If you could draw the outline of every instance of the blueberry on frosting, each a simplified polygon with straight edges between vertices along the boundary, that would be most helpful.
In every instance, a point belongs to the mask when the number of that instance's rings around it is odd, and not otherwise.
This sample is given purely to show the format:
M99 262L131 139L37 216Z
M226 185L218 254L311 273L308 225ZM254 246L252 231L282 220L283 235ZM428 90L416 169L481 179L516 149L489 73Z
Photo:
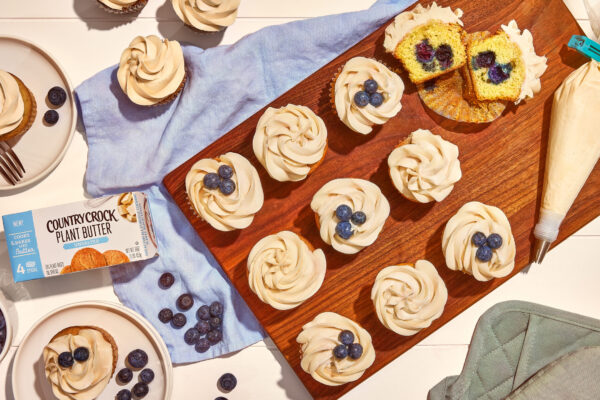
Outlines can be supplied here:
M368 105L369 103L370 97L366 91L359 91L355 94L354 99L354 103L359 107L364 107Z
M236 185L235 184L233 180L229 179L224 179L220 181L219 187L220 191L225 195L229 195L232 194L235 190Z
M382 94L377 92L372 94L371 93L369 100L370 104L374 106L374 107L378 107L382 105L384 100L384 98Z
M373 79L369 79L364 82L364 90L369 94L373 94L377 92L378 87L378 83Z
M351 223L347 221L342 221L337 224L335 229L338 236L339 236L343 239L348 239L352 236L354 232L353 232Z
M476 232L472 237L472 243L476 246L481 246L485 244L487 239L485 235L481 232Z
M213 190L218 188L220 184L220 179L218 174L214 173L209 173L204 176L203 181L204 186L208 189Z
M76 348L73 354L74 359L79 362L84 362L88 360L89 356L89 351L87 348L83 347L78 347L80 348Z
M349 221L352 215L352 210L349 206L342 204L335 209L336 216L339 220L340 221Z
M230 166L226 165L220 165L218 169L218 176L222 178L223 179L230 179L233 175L233 170Z
M357 211L353 213L351 217L351 221L356 225L361 225L365 223L367 218L365 213L361 211Z
M64 368L70 368L74 363L74 359L72 353L68 352L64 352L59 355L58 360L59 365Z
M487 245L492 249L497 249L501 246L503 241L501 236L500 235L496 233L492 233L487 239Z
M346 345L342 344L339 344L341 345L337 345L333 350L333 353L336 359L343 359L347 357L348 355L348 348Z
M341 343L345 345L349 345L353 343L354 341L354 335L351 331L347 330L342 330L344 331L341 331L338 338Z
M476 252L476 258L484 262L490 261L492 259L493 253L492 249L486 245L483 245L478 248Z
M349 352L348 350L348 355L351 359L355 360L359 359L362 355L363 351L363 346L359 343L353 343L348 346Z

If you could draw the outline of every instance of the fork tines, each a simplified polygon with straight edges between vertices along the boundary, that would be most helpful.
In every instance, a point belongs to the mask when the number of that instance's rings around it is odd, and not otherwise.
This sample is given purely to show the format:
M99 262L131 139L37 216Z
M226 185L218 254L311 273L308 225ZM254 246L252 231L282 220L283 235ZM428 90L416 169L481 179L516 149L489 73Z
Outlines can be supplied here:
M23 178L23 174L26 172L20 160L14 152L12 148L4 141L0 141L0 172L9 183L14 186Z

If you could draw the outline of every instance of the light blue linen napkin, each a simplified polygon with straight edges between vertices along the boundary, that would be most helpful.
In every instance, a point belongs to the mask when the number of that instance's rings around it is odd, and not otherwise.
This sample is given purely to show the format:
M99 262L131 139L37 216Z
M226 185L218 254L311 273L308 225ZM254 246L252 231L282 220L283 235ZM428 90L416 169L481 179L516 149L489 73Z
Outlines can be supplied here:
M160 257L150 261L111 268L115 292L122 302L145 316L157 329L165 341L174 363L198 361L241 349L260 340L264 335L260 325L160 182L166 174L373 31L386 21L412 4L415 0L379 0L369 10L311 19L265 28L243 38L235 44L203 50L192 46L184 46L185 61L188 71L188 80L182 93L169 105L145 108L132 104L122 92L116 80L116 66L103 70L80 85L76 90L89 148L86 178L88 192L94 196L133 190L144 190L148 194L159 246ZM183 341L184 332L196 323L195 312L200 304L208 304L216 300L224 303L223 341L201 355ZM165 307L175 308L176 297L185 292L193 293L195 306L186 313L188 324L178 331L158 320L158 312ZM168 290L159 289L156 282L164 271L173 272L177 282Z

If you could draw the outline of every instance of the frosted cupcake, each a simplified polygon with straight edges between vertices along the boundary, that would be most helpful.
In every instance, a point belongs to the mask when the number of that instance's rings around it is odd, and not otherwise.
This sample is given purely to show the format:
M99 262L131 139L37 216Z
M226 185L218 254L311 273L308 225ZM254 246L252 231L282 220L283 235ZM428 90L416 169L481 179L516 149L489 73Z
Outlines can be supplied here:
M458 159L458 147L450 142L445 140L441 136L432 134L429 130L419 129L410 134L408 138L392 151L388 158L388 164L392 181L399 192L408 199L415 202L426 203L434 201L440 202L445 199L452 190L455 183L459 181L461 177L460 163Z
M319 165L324 158L327 148L327 130L323 120L307 107L290 104L278 109L269 107L259 120L253 140L253 149L257 158L272 178L281 182L302 180Z
M348 61L334 79L332 86L332 99L337 115L344 124L353 131L366 135L372 131L374 125L383 125L390 119L397 115L401 108L401 100L404 89L404 84L401 78L383 64L370 58L356 57Z
M20 79L14 75L6 71L0 70L0 141L4 141L23 134L28 131L34 122L37 110L34 96Z
M220 31L233 24L237 16L238 8L240 4L240 0L171 0L174 11L185 24L195 30L206 32L215 32Z
M182 48L177 41L171 41L151 35L144 37L138 35L122 53L117 74L119 84L123 91L133 103L144 106L151 106L165 104L173 100L183 89L186 79L185 65Z
M186 177L186 192L191 205L198 215L216 229L223 231L228 231L246 228L253 222L254 216L262 207L264 200L263 190L257 171L246 158L236 153L230 152L213 159L208 158L200 160L193 165Z
M329 386L337 386L357 380L363 375L364 371L372 365L375 359L375 351L373 347L370 334L363 328L355 322L341 315L331 312L325 312L318 315L310 322L303 326L302 331L297 337L297 341L302 347L301 366L303 370L311 375L316 381Z
M247 259L248 280L251 290L265 303L279 310L285 310L297 307L317 292L321 286L325 276L326 268L326 260L323 251L319 249L315 250L304 238L290 231L283 231L263 238L252 249Z
M146 5L148 0L97 0L101 8L108 12L115 14L124 14L135 13L141 11Z
M488 281L494 278L504 277L511 273L514 268L514 263L516 251L515 242L508 219L504 213L497 207L489 206L479 202L469 202L462 206L459 210L447 223L443 233L442 248L448 268L474 276L478 281Z

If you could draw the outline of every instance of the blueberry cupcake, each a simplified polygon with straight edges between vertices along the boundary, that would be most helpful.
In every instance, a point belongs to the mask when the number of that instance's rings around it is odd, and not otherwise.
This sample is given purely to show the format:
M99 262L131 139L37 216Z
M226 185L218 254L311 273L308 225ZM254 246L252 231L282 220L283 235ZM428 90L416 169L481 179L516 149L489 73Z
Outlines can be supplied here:
M101 8L110 13L117 14L125 14L136 13L142 10L146 5L148 0L96 0Z
M471 275L480 281L488 281L495 278L505 277L511 273L514 268L516 249L515 242L508 219L504 213L498 208L474 201L465 204L459 210L447 223L443 233L442 248L448 268Z
M0 141L4 141L23 134L29 130L34 122L37 110L34 96L20 79L16 76L6 71L0 70Z
M262 207L264 200L263 190L257 171L246 158L236 153L230 152L213 159L208 158L200 160L193 165L186 177L186 192L192 209L203 219L216 229L222 231L229 231L246 228L252 223L254 216Z
M237 16L240 0L171 0L173 8L178 17L189 27L197 31L204 32L217 32L222 30L233 24Z
M349 60L333 79L331 96L333 105L340 120L350 129L364 135L371 133L374 125L383 125L390 119L396 116L402 107L401 100L404 90L404 83L400 77L383 64L370 58L356 57Z

